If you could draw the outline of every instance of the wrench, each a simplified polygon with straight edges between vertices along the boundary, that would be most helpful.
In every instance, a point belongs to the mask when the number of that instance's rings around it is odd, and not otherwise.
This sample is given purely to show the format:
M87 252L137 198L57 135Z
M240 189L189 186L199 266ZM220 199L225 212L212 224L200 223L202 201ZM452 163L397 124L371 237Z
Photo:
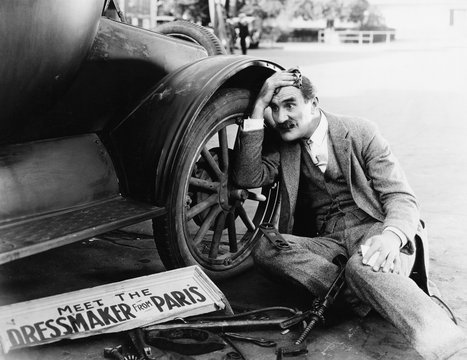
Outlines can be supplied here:
M122 346L120 345L117 346L112 348L110 347L104 349L104 357L116 360L125 360L125 358L122 353Z
M242 340L245 341L250 342L263 347L273 347L277 344L274 341L256 337L246 336L236 333L229 332L225 332L224 335L232 339Z

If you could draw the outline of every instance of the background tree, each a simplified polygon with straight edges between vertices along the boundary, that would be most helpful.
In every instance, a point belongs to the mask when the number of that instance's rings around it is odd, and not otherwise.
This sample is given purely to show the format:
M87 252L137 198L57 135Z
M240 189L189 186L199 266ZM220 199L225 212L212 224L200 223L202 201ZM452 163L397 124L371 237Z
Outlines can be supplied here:
M208 25L210 21L209 12L209 4L208 0L164 0L161 5L158 12L161 15L172 15L177 18L186 19L194 22L202 24L204 26Z
M349 9L350 7L350 12L348 18L351 21L363 25L367 17L369 8L370 6L368 1L366 0L355 0L350 4Z
M315 17L320 18L326 18L326 28L334 28L334 24L336 19L338 18L342 19L345 15L346 9L346 4L341 0L327 0L323 1L319 1L316 5L315 13Z
M254 0L252 1L244 1L239 3L237 9L238 9L237 13L244 13L250 16L256 16L262 19L274 17L279 13L283 11L285 7L284 0Z
M367 27L379 27L385 21L375 8L370 6L368 0L225 0L226 12L229 17L236 17L241 11L247 15L257 17L263 20L262 24L264 33L273 33L277 34L288 32L291 21L296 18L307 20L326 19L327 27L333 28L336 19L351 21ZM209 12L209 0L164 0L160 9L160 14L170 14L180 18L185 18L203 25L208 25L210 21Z

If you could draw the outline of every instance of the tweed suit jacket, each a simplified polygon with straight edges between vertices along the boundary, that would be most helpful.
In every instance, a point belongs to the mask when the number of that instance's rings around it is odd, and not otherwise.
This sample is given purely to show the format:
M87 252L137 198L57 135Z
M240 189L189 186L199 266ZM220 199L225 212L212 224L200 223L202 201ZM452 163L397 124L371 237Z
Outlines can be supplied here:
M338 163L349 187L353 198L358 207L375 219L382 222L385 227L394 226L406 235L408 242L401 251L408 254L414 254L416 239L420 252L419 266L423 267L420 281L425 283L427 272L427 245L420 219L417 201L404 173L386 141L380 134L375 124L365 119L331 114L323 111L329 122L329 137ZM233 173L234 182L240 186L249 188L265 186L281 180L281 211L279 221L279 232L284 233L293 233L294 218L299 186L301 151L300 142L285 142L281 140L270 146L263 146L264 130L256 130L247 132L241 131L237 139ZM421 286L426 292L426 286Z

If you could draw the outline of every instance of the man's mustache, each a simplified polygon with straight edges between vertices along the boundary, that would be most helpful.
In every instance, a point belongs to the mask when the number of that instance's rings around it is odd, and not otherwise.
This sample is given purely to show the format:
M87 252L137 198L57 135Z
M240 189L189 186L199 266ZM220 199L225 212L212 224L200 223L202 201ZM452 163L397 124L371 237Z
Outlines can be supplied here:
M295 127L295 123L291 120L286 120L285 122L276 124L276 128L280 130L287 130L292 128Z

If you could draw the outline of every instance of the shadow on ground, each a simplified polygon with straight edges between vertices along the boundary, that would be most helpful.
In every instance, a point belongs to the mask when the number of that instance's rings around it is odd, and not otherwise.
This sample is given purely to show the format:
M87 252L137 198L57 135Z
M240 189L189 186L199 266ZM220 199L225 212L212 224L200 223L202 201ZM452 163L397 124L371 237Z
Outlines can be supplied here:
M106 240L99 239L77 243L56 249L7 264L0 267L0 305L38 298L164 271L151 237L129 240L113 237ZM419 359L418 355L414 352L392 326L374 314L364 319L357 318L341 309L330 315L327 325L312 332L309 337L308 358L319 359L402 359ZM303 309L307 309L310 299L305 292L275 283L256 271L252 270L218 285L234 308L242 310L273 306L284 306ZM124 333L93 336L89 338L64 341L32 348L13 351L6 356L6 360L59 359L75 360L88 359L103 359L103 348L121 344L128 346L128 340ZM298 330L284 335L277 328L243 332L243 333L273 340L279 345L291 345L298 335ZM248 359L275 359L275 348L263 348L255 345L236 341L236 345ZM222 359L232 349L228 347L224 350L193 357L202 360Z

